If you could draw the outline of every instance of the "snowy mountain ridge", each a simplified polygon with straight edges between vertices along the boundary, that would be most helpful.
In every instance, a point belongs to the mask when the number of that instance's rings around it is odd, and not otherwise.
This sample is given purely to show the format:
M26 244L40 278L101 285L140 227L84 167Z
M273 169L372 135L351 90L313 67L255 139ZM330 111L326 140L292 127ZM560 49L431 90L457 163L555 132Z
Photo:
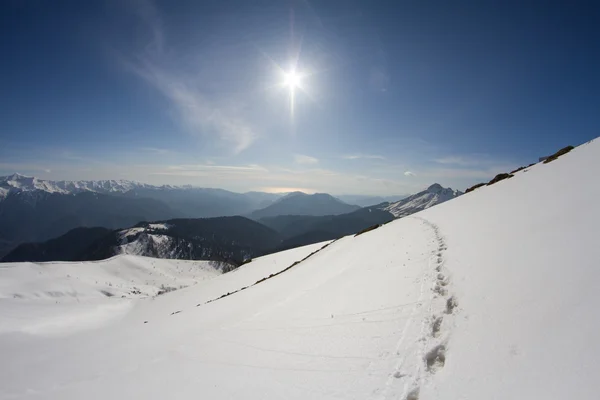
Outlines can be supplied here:
M15 173L11 175L0 177L0 199L4 199L9 195L15 193L32 192L39 191L48 193L73 194L84 192L92 192L105 194L122 193L135 189L144 188L173 188L170 186L162 186L160 187L127 180L108 180L86 181L60 181L44 180Z
M403 217L424 210L433 206L455 198L463 194L463 192L449 188L444 188L439 184L435 183L423 191L396 202L385 204L380 208L391 213L397 218Z

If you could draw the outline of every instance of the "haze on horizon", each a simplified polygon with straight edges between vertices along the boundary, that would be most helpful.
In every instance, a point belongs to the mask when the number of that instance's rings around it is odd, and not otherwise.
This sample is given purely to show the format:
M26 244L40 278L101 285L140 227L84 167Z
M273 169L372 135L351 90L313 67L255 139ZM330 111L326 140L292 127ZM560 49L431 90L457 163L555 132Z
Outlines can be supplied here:
M562 4L457 2L269 1L187 1L131 0L42 2L9 0L0 4L0 111L0 176L18 173L54 180L128 179L147 183L215 187L236 191L300 191L339 194L397 195L417 192L435 182L459 190L538 159L568 145L577 145L598 136L598 105L600 101L598 6L590 2L571 2Z

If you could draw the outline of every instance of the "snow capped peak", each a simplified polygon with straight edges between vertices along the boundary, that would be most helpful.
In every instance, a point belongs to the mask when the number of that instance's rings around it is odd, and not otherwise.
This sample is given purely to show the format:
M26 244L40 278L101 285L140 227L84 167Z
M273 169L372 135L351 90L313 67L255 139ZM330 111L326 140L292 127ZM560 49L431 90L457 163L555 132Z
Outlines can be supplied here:
M20 185L25 184L28 182L32 182L36 180L36 178L22 175L17 173L8 176L2 177L0 177L0 184L14 186L12 187L16 187Z
M0 198L8 197L7 196L12 193L32 192L38 190L51 193L56 192L62 192L61 190L57 189L53 183L49 181L39 180L34 177L25 176L17 173L4 177L0 177Z
M440 185L441 184L435 183L433 184L427 188L427 191L430 192L436 193L441 191L445 189Z
M9 176L3 177L2 176L2 180L12 181L16 181L24 179L30 179L33 177L29 177L18 173L15 173Z
M452 199L461 195L463 193L449 188L445 188L436 182L423 191L402 200L386 205L383 209L391 213L397 218L406 216Z

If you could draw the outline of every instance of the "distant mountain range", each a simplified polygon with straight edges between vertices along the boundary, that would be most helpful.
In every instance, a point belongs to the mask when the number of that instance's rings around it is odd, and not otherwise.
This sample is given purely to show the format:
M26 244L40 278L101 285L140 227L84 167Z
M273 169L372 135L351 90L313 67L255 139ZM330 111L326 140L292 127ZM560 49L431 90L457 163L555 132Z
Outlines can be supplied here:
M69 194L76 194L86 192L91 192L105 194L123 193L137 188L152 187L152 186L136 182L124 180L73 181L56 181L44 180L15 173L9 176L0 177L0 199L5 198L11 194L18 193L39 191L48 193Z
M243 215L268 206L283 195L261 192L235 193L220 189L208 189L185 186L154 186L130 181L116 180L94 181L50 181L15 174L0 178L0 258L20 243L44 241L61 235L77 227L102 227L113 229L131 226L141 221L167 220L173 218L198 218L224 216Z
M249 258L281 250L333 239L358 232L371 226L383 224L400 217L406 216L459 196L460 192L434 184L424 191L400 201L362 208L346 204L331 196L323 194L311 195L292 193L251 215L267 215L254 221L240 216L192 219L188 218L167 219L157 218L151 219L158 222L132 222L129 228L78 227L56 238L36 243L23 243L6 255L2 261L78 261L103 259L119 254L141 255L162 258L194 259L224 261L234 264L238 264ZM34 213L34 217L27 217L27 211L12 219L15 226L23 225L43 226L42 221L51 227L50 209L58 210L64 214L65 208L71 212L80 211L80 220L74 219L70 223L75 225L77 221L90 223L115 212L111 206L114 201L121 205L131 201L131 207L147 202L163 203L153 199L130 197L120 197L90 192L72 195L52 193L46 193L46 197L27 210ZM277 215L277 213L309 212L317 213L325 209L338 215ZM133 215L140 215L143 210L120 209ZM20 195L14 194L0 204L18 200ZM84 204L80 208L74 207L80 202ZM173 212L167 207L163 212ZM346 208L352 212L341 213ZM0 225L4 232L10 232Z
M6 177L0 177L0 201L7 198L11 195L27 196L30 202L35 202L41 193L67 195L77 195L83 193L93 193L126 197L131 198L149 198L163 202L182 216L187 217L207 217L244 214L267 206L284 195L282 194L258 192L236 193L221 189L203 188L198 188L190 186L175 186L169 185L155 186L127 180L71 181L53 181L24 176L19 174L14 174Z

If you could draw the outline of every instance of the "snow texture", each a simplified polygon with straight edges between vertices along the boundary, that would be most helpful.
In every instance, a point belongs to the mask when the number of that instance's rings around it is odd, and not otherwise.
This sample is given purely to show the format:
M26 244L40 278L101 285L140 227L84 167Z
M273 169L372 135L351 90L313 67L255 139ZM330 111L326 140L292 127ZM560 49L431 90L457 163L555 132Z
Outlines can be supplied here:
M0 399L162 399L167 398L190 399L392 399L409 400L444 399L597 399L598 391L596 362L600 354L600 319L595 302L595 285L600 278L594 251L600 216L596 202L600 195L596 176L600 166L600 140L580 147L549 164L539 164L516 173L514 177L362 234L259 258L232 272L201 281L194 286L148 299L101 298L98 306L73 302L54 304L46 300L4 298L0 300ZM34 272L15 272L12 282L2 285L2 293L33 292L28 286L53 287L63 279L36 280ZM47 315L56 316L58 327L48 328ZM18 323L29 329L5 329ZM72 319L86 328L72 329Z

